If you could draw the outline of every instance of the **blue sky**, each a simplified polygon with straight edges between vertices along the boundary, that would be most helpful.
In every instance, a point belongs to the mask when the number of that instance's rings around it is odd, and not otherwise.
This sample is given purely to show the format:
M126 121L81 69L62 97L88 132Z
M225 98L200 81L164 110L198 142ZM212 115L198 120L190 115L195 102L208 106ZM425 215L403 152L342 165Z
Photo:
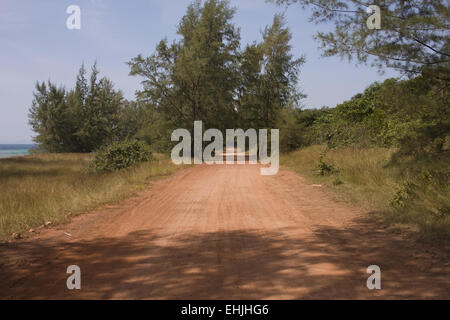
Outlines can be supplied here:
M79 66L83 61L88 67L97 61L101 74L110 77L118 88L122 90L127 99L134 99L134 93L139 87L140 79L128 76L129 69L125 63L138 54L149 55L153 52L156 44L164 37L174 39L178 21L183 15L190 0L133 0L129 1L117 0L43 0L37 1L1 0L0 8L0 143L30 143L33 133L28 125L28 109L33 98L32 94L36 81L50 80L68 88L73 87ZM306 55L307 62L302 69L300 84L302 89L308 96L304 102L306 107L334 106L350 98L373 82L398 75L392 71L380 76L375 68L360 66L335 58L321 58L317 43L312 38L315 33L330 26L318 26L308 21L308 13L303 11L299 6L291 6L287 10L261 0L231 0L231 4L238 8L234 21L241 30L242 44L261 39L261 31L271 23L275 13L286 11L287 21L293 35L292 43L295 56ZM81 7L81 30L68 30L66 26L67 14L66 9L71 3Z

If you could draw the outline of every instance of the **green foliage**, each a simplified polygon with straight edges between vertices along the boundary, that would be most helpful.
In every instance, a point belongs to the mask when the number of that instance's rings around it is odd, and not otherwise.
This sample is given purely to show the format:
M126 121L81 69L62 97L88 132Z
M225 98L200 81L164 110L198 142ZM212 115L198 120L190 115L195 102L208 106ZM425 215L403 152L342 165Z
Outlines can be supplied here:
M35 138L41 149L52 152L91 152L114 142L135 138L146 141L154 151L167 152L172 148L171 133L175 128L186 128L192 132L194 121L201 120L204 124L204 129L215 128L224 131L230 128L281 128L283 149L291 150L307 144L310 137L305 137L302 132L304 126L301 119L304 114L299 114L298 103L303 96L298 87L299 68L304 62L304 58L294 59L290 42L292 37L282 15L275 15L272 25L266 27L262 34L262 41L254 43L241 50L240 30L232 23L235 11L226 0L193 1L188 7L178 26L178 39L170 43L167 39L161 40L150 57L138 55L129 62L130 75L142 77L142 90L137 92L137 102L126 102L120 91L116 91L108 78L98 78L99 72L94 64L91 74L87 76L83 65L80 69L75 88L68 90L58 87L50 82L37 85L29 115L31 127L38 134Z
M392 207L397 209L406 207L406 206L408 202L414 194L414 189L415 185L410 182L406 182L402 187L397 190L394 196L390 202L390 204Z
M332 164L324 161L325 153L322 153L319 158L318 164L317 167L317 171L319 175L324 176L334 174L339 172L339 170Z
M241 57L241 86L239 92L239 100L238 109L241 122L241 126L248 128L273 128L279 120L286 121L286 115L293 112L285 109L292 109L298 105L299 100L305 96L300 92L297 84L300 67L305 61L304 57L295 60L291 52L292 48L290 42L292 36L285 24L284 16L276 15L271 26L266 28L263 34L263 42L246 47Z
M356 145L361 147L386 146L400 147L395 158L407 156L419 157L424 154L434 155L448 150L450 138L450 92L449 88L450 74L450 45L448 33L450 13L447 1L439 0L418 0L406 1L398 0L376 1L338 0L270 0L279 4L297 4L311 9L311 21L318 23L333 23L335 30L327 33L318 32L316 37L321 43L324 56L338 56L356 60L360 63L371 63L382 71L386 67L393 68L407 74L411 80L405 81L390 79L381 84L377 83L370 86L366 91L339 105L335 109L324 110L321 116L315 122L310 131L315 138L315 143L326 143L332 148L348 145ZM365 23L370 15L365 10L371 5L378 5L381 10L381 29L370 30Z
M261 40L241 48L240 30L233 23L234 10L226 0L208 0L192 2L178 25L178 39L170 43L166 38L158 44L154 53L150 57L137 56L129 62L130 75L142 77L142 90L137 93L137 102L127 102L107 78L98 79L98 71L94 65L89 81L82 65L74 89L67 90L48 83L37 84L30 115L30 123L37 134L35 140L46 150L60 152L90 152L113 142L134 138L146 141L154 151L167 152L172 148L171 133L175 128L186 128L192 131L193 121L203 120L204 129L217 128L223 131L228 128L280 128L280 151L290 151L313 144L327 144L330 149L342 146L377 147L398 147L396 158L446 152L450 145L450 99L448 87L448 61L441 51L447 48L446 39L440 32L443 20L449 11L437 1L385 1L378 3L382 8L383 30L368 30L365 22L367 15L364 10L367 4L359 1L281 0L275 2L282 3L299 2L306 6L313 5L313 20L317 22L331 21L336 24L336 32L327 35L319 34L319 38L333 48L328 54L356 55L363 63L372 54L378 57L378 64L413 70L416 77L408 80L389 79L382 83L374 83L362 93L335 107L316 110L301 110L300 102L304 96L298 88L299 72L305 58L295 58L290 43L292 37L282 15L275 15L272 24L264 29ZM431 49L418 42L426 35L433 35L427 44ZM394 18L402 16L402 24ZM403 34L401 42L395 35ZM424 16L413 15L416 10Z
M215 128L224 131L229 128L274 128L277 123L288 119L287 114L292 112L302 95L297 86L300 65L304 62L304 58L296 59L292 56L290 43L291 35L281 15L276 15L271 26L267 27L263 33L261 42L246 46L244 50L240 51L240 36L239 31L232 22L235 10L230 7L228 1L218 0L208 0L202 4L198 1L192 3L188 8L178 27L178 33L181 38L171 44L165 39L159 43L154 54L146 58L139 55L129 62L130 74L142 77L143 90L138 93L138 101L146 104L149 110L146 114L148 121L138 132L138 136L148 141L159 150L167 149L172 145L165 134L173 128L184 128L192 130L194 120L202 120L206 129ZM290 148L299 147L298 143L294 141L299 133L285 133ZM287 131L292 131L293 123L286 123Z
M147 145L143 141L132 140L134 141L117 142L102 148L97 152L91 166L94 171L98 173L111 172L120 170L132 167L140 163L148 161L153 157Z
M450 129L449 90L443 82L424 75L413 79L401 81L396 79L389 79L381 83L374 83L362 93L332 109L316 110L313 119L313 123L306 126L304 136L311 136L310 143L325 143L331 148L352 145L362 147L399 147L398 151L394 158L409 156L417 157L427 154L431 156L449 150Z
M289 152L299 148L308 146L314 144L323 143L321 142L326 138L322 137L324 131L319 127L320 119L322 118L326 111L322 110L310 109L303 110L296 108L288 107L279 111L275 127L280 129L280 148L282 152Z
M162 113L155 111L155 109L150 106L144 104L140 110L140 117L139 128L135 136L138 139L146 142L151 147L152 151L163 153L170 153L170 151L173 147L175 143L171 141L171 136L173 129L175 126L173 122L165 117Z
M202 5L198 0L188 7L187 12L180 22L177 33L182 38L169 45L167 40L162 40L157 47L155 52L152 56L145 58L140 55L133 59L129 63L131 69L130 74L143 77L143 90L138 93L138 100L148 102L150 107L161 113L167 121L172 122L175 127L192 129L194 121L202 120L207 128L211 127L220 129L233 128L236 120L235 97L239 79L238 67L240 38L239 31L231 21L235 11L229 5L227 1L209 0Z
M106 78L98 79L98 70L94 64L89 83L86 78L85 66L81 66L74 89L68 91L63 88L58 88L49 81L47 85L45 83L37 84L33 102L29 112L30 124L37 135L34 139L42 149L53 152L90 152L106 144L132 136L136 130L136 113L135 106L125 101L120 91L114 90L112 82Z
M449 26L450 11L447 0L375 0L371 1L349 0L270 0L279 4L289 4L298 3L312 10L311 21L318 23L333 23L336 30L329 32L318 32L316 38L320 41L324 56L332 56L337 55L350 60L354 58L359 62L364 63L370 62L381 69L385 66L400 70L411 75L418 75L426 69L432 69L435 77L449 80L450 45L448 32ZM381 29L370 30L365 23L370 15L366 11L370 5L379 5L381 12Z
M422 163L416 164L412 167L407 167L402 174L406 179L396 192L390 202L393 211L391 219L401 222L408 221L419 223L431 233L438 237L448 237L448 233L450 225L450 172L447 166L440 166L436 169L427 169L417 172L418 168L424 167ZM443 158L448 163L448 155Z

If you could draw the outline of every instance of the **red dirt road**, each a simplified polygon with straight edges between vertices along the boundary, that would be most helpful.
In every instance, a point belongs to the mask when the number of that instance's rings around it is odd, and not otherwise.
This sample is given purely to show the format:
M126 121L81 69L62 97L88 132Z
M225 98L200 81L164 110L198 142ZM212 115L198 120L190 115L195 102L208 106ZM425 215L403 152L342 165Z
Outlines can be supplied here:
M389 231L373 220L365 213L336 200L320 188L314 187L293 172L281 170L277 176L261 176L257 165L201 165L182 170L170 177L153 183L149 190L116 206L111 206L77 217L69 224L45 231L35 237L0 246L0 298L5 299L210 299L340 299L401 298L450 299L450 256L448 248L435 248ZM366 268L371 264L380 265L382 272L382 290L369 291L366 286ZM66 270L69 265L78 265L81 269L81 290L69 291L66 286Z

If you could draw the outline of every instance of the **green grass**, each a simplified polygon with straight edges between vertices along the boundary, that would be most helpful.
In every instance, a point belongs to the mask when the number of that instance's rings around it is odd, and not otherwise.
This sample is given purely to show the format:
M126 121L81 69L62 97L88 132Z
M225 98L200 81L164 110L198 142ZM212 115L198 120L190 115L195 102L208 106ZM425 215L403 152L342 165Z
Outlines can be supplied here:
M328 150L323 157L321 168L325 169L325 175L321 175L319 168L321 154L327 149L323 146L312 146L281 156L281 164L291 168L314 183L323 184L325 188L331 190L340 198L372 212L375 217L380 218L389 224L407 228L412 231L418 231L421 237L428 239L450 240L450 170L449 166L450 160L447 153L432 159L404 159L396 162L391 161L396 149L374 148L367 149L350 147ZM327 171L329 166L335 170Z
M87 169L94 156L87 154L38 154L29 156L4 159L0 159L0 239L5 239L15 232L22 233L29 229L43 224L47 221L57 224L66 221L66 214L70 213L74 215L91 210L96 207L108 203L112 203L130 196L137 191L145 188L151 178L171 174L179 168L173 164L169 158L157 154L154 160L131 169L102 175L93 173Z

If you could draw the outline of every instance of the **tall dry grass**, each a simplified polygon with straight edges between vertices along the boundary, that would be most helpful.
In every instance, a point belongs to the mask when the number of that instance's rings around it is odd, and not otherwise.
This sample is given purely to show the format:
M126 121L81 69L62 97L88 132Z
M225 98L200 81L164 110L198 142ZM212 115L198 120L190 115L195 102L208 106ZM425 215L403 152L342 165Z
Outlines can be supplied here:
M94 155L84 154L40 154L23 157L0 159L0 239L4 239L16 232L23 232L33 227L41 225L47 221L58 223L65 221L65 215L69 212L75 214L89 210L100 205L117 201L129 196L134 192L145 187L150 178L171 174L179 168L172 163L169 158L160 155L154 160L131 169L113 173L100 175L90 172L88 166Z
M448 155L438 158L417 160L412 158L396 162L391 159L396 150L384 148L358 148L350 147L328 150L323 146L312 146L281 156L281 164L293 169L314 183L322 184L340 198L361 207L373 213L375 217L380 218L391 224L405 227L413 231L418 231L420 236L429 239L450 240L450 199L449 162ZM332 167L335 171L324 175L319 174L320 155L324 153L323 162Z

